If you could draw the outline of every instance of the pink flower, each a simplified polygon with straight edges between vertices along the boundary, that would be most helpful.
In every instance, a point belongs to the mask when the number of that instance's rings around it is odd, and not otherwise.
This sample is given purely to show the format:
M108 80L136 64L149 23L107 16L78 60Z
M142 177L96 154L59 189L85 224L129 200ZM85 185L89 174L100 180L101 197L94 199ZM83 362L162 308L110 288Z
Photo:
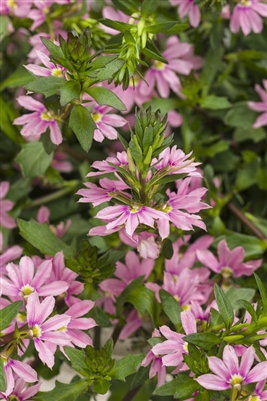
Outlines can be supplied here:
M70 220L72 219L67 219L66 223L62 222L60 222L57 226L51 225L49 219L50 215L50 211L47 207L43 206L38 210L37 219L37 221L41 224L48 223L49 225L50 230L59 238L61 238L63 236L70 226L72 221Z
M37 50L36 49L36 53L40 60L45 66L45 67L40 66L35 64L24 65L25 68L29 71L35 75L40 76L48 76L65 77L65 68L59 65L55 65L54 63L50 61L49 57L44 53Z
M263 29L263 24L262 20L260 16L267 17L267 4L264 4L257 0L240 0L238 4L234 8L230 23L230 28L233 33L237 33L241 27L244 35L248 35L252 31L255 33L260 33Z
M90 189L80 189L76 194L84 196L77 202L86 203L93 203L94 206L97 206L105 202L110 201L114 197L121 194L125 197L130 199L130 195L122 191L130 188L123 181L119 180L111 180L107 178L104 178L99 181L101 188L95 184L87 182L83 184Z
M266 401L267 399L267 390L264 391L265 383L266 385L266 380L262 380L257 383L254 393L256 397L259 397L259 401ZM256 399L257 401L257 398Z
M118 231L125 226L126 232L131 238L139 224L144 224L150 227L154 228L154 220L158 220L157 221L158 226L160 219L165 220L167 219L167 215L163 212L152 208L147 206L137 204L132 206L122 205L109 206L103 209L97 213L96 218L102 219L108 222L106 226L102 228L103 232L100 234L97 226L89 231L89 235L110 235L110 232Z
M0 396L4 398L6 400L31 401L33 401L29 399L38 393L39 389L40 389L41 383L32 386L28 386L26 382L23 378L18 378L15 383L14 388L8 394L7 390L5 393L0 392Z
M101 161L97 161L92 164L92 167L100 171L96 172L92 172L88 173L86 177L90 177L100 175L107 174L112 172L116 172L115 168L109 165L109 163L115 164L115 165L123 168L127 168L128 166L128 159L127 154L124 150L123 152L117 152L117 153L116 157L109 157L105 160Z
M163 55L168 62L168 65L158 61L154 61L153 66L144 74L145 81L141 82L140 90L142 94L151 94L156 84L159 93L161 97L166 98L170 96L170 89L182 98L181 89L182 89L180 81L176 73L187 75L189 74L191 70L199 68L202 63L202 58L193 56L193 46L187 43L181 43L177 36L172 36L166 40L166 49L163 53ZM146 81L148 85L147 87Z
M94 121L97 127L97 128L94 132L94 139L98 142L102 142L105 137L111 140L117 139L118 133L114 127L120 127L124 126L127 122L123 117L115 114L106 114L114 109L110 108L112 107L95 105L91 114Z
M258 93L261 98L262 102L251 102L253 101L248 102L248 106L253 110L259 112L263 112L256 120L253 125L254 128L258 128L267 125L267 80L263 80L263 84L264 88L263 90L259 85L255 85L255 89Z
M2 0L0 4L0 15L3 14L13 14L17 17L22 18L24 18L28 16L32 5L32 0L24 1L26 0L18 0L14 1L6 0Z
M250 261L246 263L242 263L245 257L245 252L242 246L237 247L232 250L229 249L225 240L221 240L218 245L218 259L209 251L204 249L202 250L197 250L197 257L200 262L205 266L209 268L216 273L220 273L223 277L228 278L232 275L235 277L239 277L243 275L247 276L252 275L257 268L261 266L262 259Z
M35 271L33 260L27 256L22 257L18 266L13 263L9 263L6 267L8 278L3 278L3 294L8 296L13 300L27 299L30 294L36 293L40 296L46 296L51 295L56 296L65 292L69 286L67 282L61 281L54 281L53 283L47 284L46 283L52 272L52 264L51 260L44 261Z
M201 17L200 11L199 7L195 4L194 5L194 0L170 0L170 3L174 6L179 5L178 12L179 16L182 18L187 15L188 15L189 19L191 25L196 28L199 25Z
M20 378L24 379L26 382L31 383L36 382L38 379L36 371L28 364L24 362L7 358L6 359L4 353L2 353L1 356L2 359L4 364L4 369L6 377L7 387L5 394L10 395L15 385L14 374Z
M49 127L50 131L50 139L55 145L59 145L63 139L57 122L55 116L52 112L47 110L43 104L36 100L30 97L26 96L21 96L17 98L19 104L28 110L34 111L33 113L22 115L24 116L19 117L14 120L13 124L18 125L24 125L21 131L21 135L30 141L37 140L39 139L41 134L45 132Z
M225 390L231 388L240 391L243 385L251 383L259 382L267 378L267 362L260 362L251 370L256 355L253 346L247 348L242 357L240 364L234 348L230 345L226 345L223 352L223 360L216 357L208 357L209 368L215 374L205 374L198 377L196 381L205 388L209 390Z
M29 52L28 56L29 60L35 63L35 64L39 64L41 61L38 56L37 51L41 52L44 54L49 55L49 51L48 50L44 45L40 38L41 37L45 37L46 39L50 39L50 35L44 32L40 32L42 33L37 33L37 34L30 37L29 40L30 43L33 47L31 51Z
M16 245L5 249L4 251L3 248L3 235L1 231L0 233L0 277L2 277L4 273L5 275L6 273L6 265L7 263L20 257L23 251L23 250L20 246Z
M40 303L37 293L35 292L29 295L26 308L27 312L28 332L28 338L32 339L35 347L42 362L48 366L51 370L54 364L54 356L50 349L49 344L63 345L68 345L70 340L68 336L63 332L63 328L67 326L71 319L70 316L64 315L55 315L46 321L53 311L55 303L55 299L51 296L47 297Z
M200 163L195 163L193 159L187 159L191 156L192 152L186 155L181 149L177 149L176 145L171 148L169 147L160 153L157 160L156 158L152 160L152 163L157 170L163 170L169 174L178 174L176 173L182 174L186 173L190 176L201 177L201 175L196 168ZM158 159L158 163L157 162Z
M8 181L4 181L0 183L0 225L9 229L16 227L16 223L14 219L6 213L8 212L13 208L14 204L15 203L9 200L4 200L4 198L7 194L9 190L10 185Z
M149 365L151 362L151 365L149 373L149 377L151 378L155 376L157 373L158 377L158 386L160 386L164 384L166 380L166 368L162 363L162 357L158 356L157 356L151 351L149 351L145 358L143 360L141 364L141 365L145 367ZM161 337L160 333L158 329L153 330L152 338L158 337Z
M142 324L142 320L139 315L137 310L135 308L134 311L133 309L127 317L126 322L126 323L120 333L119 338L122 341L126 339L140 328Z
M60 172L66 173L71 172L73 168L71 162L68 161L68 155L63 152L55 152L54 155L53 159L51 163L51 167L52 167Z

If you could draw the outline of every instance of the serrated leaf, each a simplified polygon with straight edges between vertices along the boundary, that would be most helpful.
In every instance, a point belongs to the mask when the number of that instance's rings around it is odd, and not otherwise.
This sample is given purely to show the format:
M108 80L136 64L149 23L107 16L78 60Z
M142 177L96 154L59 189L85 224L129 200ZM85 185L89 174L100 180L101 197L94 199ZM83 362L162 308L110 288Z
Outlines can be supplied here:
M49 51L52 56L56 56L60 57L65 58L65 56L60 46L58 46L55 44L50 40L46 38L41 36L40 38L43 43L45 46Z
M110 372L109 371L109 376L113 377L112 378L124 381L127 376L136 372L136 369L139 364L144 359L144 355L142 354L137 354L133 355L127 355L121 359L115 362L114 366Z
M99 105L106 105L114 108L120 110L127 110L125 106L121 100L111 91L108 89L103 87L99 87L95 86L88 89L87 92Z
M261 297L263 308L261 315L263 316L267 316L267 294L266 290L262 281L257 274L254 273L255 281L256 279L257 284Z
M5 392L7 387L6 374L5 375L4 365L2 359L0 359L0 390L1 392Z
M85 376L86 374L86 369L87 367L85 361L85 354L84 350L79 350L75 348L67 346L65 346L64 349L65 352L69 358L71 362L72 367L80 374Z
M74 99L78 99L79 101L80 96L80 92L81 92L79 83L75 81L66 81L60 90L60 102L61 106L64 106L69 103Z
M189 343L205 349L208 350L214 346L214 345L219 344L222 342L221 338L212 333L192 333L194 334L190 334L183 337L183 340Z
M84 107L80 105L75 105L71 111L69 122L70 127L73 131L77 138L82 148L87 152L88 152L91 147L94 133L95 128L96 130L96 125L90 114L89 110Z
M66 79L53 76L46 76L48 77L43 77L37 78L26 85L25 88L26 90L34 92L43 94L46 98L57 93L64 84Z
M13 320L16 317L20 310L22 305L22 301L16 301L14 302L0 310L0 332L6 328ZM0 391L4 391L5 390L0 390Z
M191 397L193 392L197 391L201 386L191 377L183 374L179 374L176 378L169 382L159 387L155 390L155 394L162 396L174 395L176 399L177 398L187 398Z
M76 381L73 383L67 384L56 381L56 386L53 390L46 392L38 392L38 394L34 397L35 401L76 401L81 394L89 387L88 382L84 380L79 380L81 381Z
M226 327L226 328L230 328L234 320L234 312L230 302L225 294L221 288L215 283L214 288L214 294L218 307L220 313L225 323Z
M181 322L180 314L182 310L181 306L179 304L174 298L171 294L166 291L161 289L159 292L160 297L163 309L166 314L174 325L180 324Z
M65 257L70 258L75 255L75 250L73 246L68 246L61 240L54 235L50 229L47 223L41 224L34 220L26 221L19 219L17 220L20 231L21 236L42 252L42 253L47 255L54 256L58 252L63 251Z
M34 177L39 176L44 174L51 163L53 158L53 151L50 155L46 153L42 143L37 141L33 141L22 145L22 149L16 157L15 159L19 164L22 170L23 175L26 177Z

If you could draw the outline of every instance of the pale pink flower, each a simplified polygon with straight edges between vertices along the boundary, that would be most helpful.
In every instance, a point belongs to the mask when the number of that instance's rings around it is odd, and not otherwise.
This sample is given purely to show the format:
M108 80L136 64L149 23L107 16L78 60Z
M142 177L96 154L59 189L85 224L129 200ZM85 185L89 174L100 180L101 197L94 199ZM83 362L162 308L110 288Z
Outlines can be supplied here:
M160 386L164 384L166 380L166 368L163 364L162 361L162 357L160 356L155 355L152 351L149 351L145 358L143 360L141 364L141 365L145 367L149 365L151 362L151 365L149 373L149 377L151 378L157 375L158 381L158 386ZM152 338L158 337L162 337L158 329L153 330Z
M97 213L96 217L103 220L107 222L106 226L101 227L102 234L99 231L97 226L89 231L89 235L108 235L110 234L110 232L118 231L125 226L126 232L131 238L139 224L144 224L154 229L154 220L156 220L159 227L160 220L168 220L167 214L161 211L152 208L147 206L137 204L132 206L124 205L120 205L110 206L103 209Z
M8 296L13 300L27 299L31 293L35 293L41 296L45 296L52 295L56 296L63 293L68 289L69 285L67 282L61 281L54 281L53 283L47 284L47 283L52 271L52 264L51 260L45 261L39 265L37 269L35 269L34 264L30 257L26 256L21 258L19 265L15 265L14 263L9 263L6 267L8 278L3 277L3 294Z
M258 128L267 125L267 80L263 80L263 84L264 88L263 90L258 84L255 85L255 89L258 93L262 101L263 102L251 102L253 101L248 102L248 106L253 110L259 112L263 112L256 120L253 125L254 128Z
M51 163L51 167L52 167L60 172L65 173L71 172L73 169L72 165L70 161L68 161L68 155L63 152L55 152L54 155L53 159Z
M47 39L50 39L50 35L44 32L40 33L36 33L38 34L32 36L29 38L29 42L32 46L33 47L31 51L30 51L28 55L29 61L31 61L35 63L36 64L40 64L41 62L40 58L38 56L37 51L41 52L47 55L48 56L49 55L49 51L48 50L43 43L40 38L41 37L43 37Z
M107 174L112 172L116 172L116 169L110 165L108 164L110 163L114 164L117 166L127 169L128 167L128 159L127 154L124 150L123 152L117 152L116 157L109 157L105 160L101 161L96 161L90 166L100 171L96 172L91 172L86 175L86 177L90 177L100 175Z
M50 348L50 344L55 344L61 346L68 345L70 340L66 333L63 332L63 328L67 326L71 319L71 317L63 314L61 315L55 315L47 320L46 319L50 316L53 311L55 303L55 299L51 296L47 297L40 303L37 293L35 292L29 295L26 308L27 312L28 332L28 337L32 339L35 347L42 362L48 366L51 370L54 364L54 356Z
M72 221L68 218L66 222L61 222L55 226L50 224L49 218L50 216L50 211L47 207L43 206L38 210L37 217L37 221L41 224L48 223L49 225L50 230L59 238L61 238L66 232L70 226Z
M196 381L205 388L209 390L214 390L218 391L225 390L232 388L241 391L243 386L252 383L259 382L267 378L267 361L258 363L254 368L252 368L256 355L255 350L252 346L246 349L239 363L235 350L232 346L226 345L223 352L223 360L220 359L214 356L208 358L209 369L215 374L205 374L198 377Z
M14 204L15 203L9 200L5 199L4 199L7 194L9 190L10 186L9 182L3 180L0 184L0 226L2 226L9 229L16 227L16 223L13 217L10 216L6 213L13 209Z
M7 14L14 15L19 18L24 18L28 16L32 5L33 0L26 0L28 1L22 0L17 0L13 1L7 0L1 0L0 7L0 15L3 14Z
M2 275L6 273L6 264L20 257L23 251L21 247L17 245L9 247L3 250L3 235L1 231L0 233L0 277L2 277Z
M28 18L32 19L34 21L30 29L34 30L43 23L44 23L46 19L46 15L49 14L50 10L50 6L56 1L52 0L41 0L43 1L37 0L33 0L33 3L36 8L31 10L29 14L28 13ZM56 3L59 4L67 4L71 1L69 0L57 0Z
M140 328L142 324L142 320L139 315L137 310L135 309L133 309L127 317L126 319L126 323L122 329L120 333L119 338L122 342L124 340L127 338L135 332Z
M40 388L41 384L41 383L32 386L28 386L25 380L24 379L19 377L15 382L14 387L10 392L0 392L0 397L3 397L4 400L31 401L34 401L29 399L36 395Z
M202 250L197 250L197 258L203 265L207 267L216 273L220 273L223 277L228 278L233 275L235 277L239 277L243 275L248 276L252 275L257 268L261 266L262 261L261 259L249 261L250 262L243 263L245 256L245 252L242 246L237 247L232 250L230 250L225 240L221 240L218 245L218 259L209 251L204 249Z
M159 256L160 248L160 244L155 241L156 237L157 239L157 234L152 233L148 232L135 233L132 237L129 237L125 231L126 230L123 230L119 231L119 236L122 242L132 247L136 248L142 258L146 259L148 258L157 259Z
M53 75L51 76L61 77L65 78L65 68L59 65L55 65L46 54L37 50L36 49L36 53L39 58L41 62L41 63L45 65L45 67L44 67L34 64L23 65L29 71L35 75L44 77Z
M3 361L5 374L6 376L7 387L5 393L6 394L11 394L11 393L14 388L15 384L14 375L24 380L29 383L32 383L37 381L38 379L36 371L28 364L24 362L17 360L6 358L5 357L4 352L3 354L2 352L1 357Z
M156 86L161 97L166 98L170 96L170 89L179 96L184 97L181 92L182 88L179 78L176 73L184 75L188 75L191 70L199 68L202 64L202 59L193 55L193 46L187 43L183 43L179 41L178 37L172 36L166 40L166 49L162 54L168 62L167 64L156 60L144 75L145 81L141 82L140 90L142 94L151 95L155 86Z
M234 8L230 23L230 28L233 33L237 33L241 27L244 35L248 35L252 31L255 33L260 33L263 29L263 24L262 20L260 16L267 17L267 4L263 4L263 3L257 0L240 0L238 4Z
M102 11L103 18L108 19L110 19L114 21L118 21L128 23L131 17L125 14L121 11L120 10L116 10L112 7L108 6L105 6ZM118 31L114 29L102 24L101 27L106 33L113 35L117 35L118 33Z
M199 8L194 2L194 0L170 0L170 3L174 6L179 5L178 12L179 16L182 18L187 15L188 15L189 20L191 25L196 28L199 24L201 19L200 9Z
M18 103L26 109L34 112L29 114L24 114L23 116L19 117L14 120L13 124L18 125L24 125L21 131L21 135L25 137L28 141L38 140L42 134L49 128L50 130L50 138L52 143L58 145L62 142L63 138L56 119L54 114L50 111L48 111L42 103L28 96L19 96L17 99Z
M111 180L107 178L104 178L99 180L100 187L95 184L87 182L83 184L89 189L81 189L75 194L83 196L81 197L78 202L83 203L92 203L95 207L105 202L110 201L113 197L117 198L115 197L120 194L129 199L130 199L130 195L122 191L130 187L121 180Z
M106 138L113 140L117 139L118 133L114 127L120 127L124 126L127 122L123 117L116 114L107 114L114 109L110 108L112 107L95 105L91 113L93 119L95 123L97 128L94 132L94 140L98 142L102 142Z
M262 401L266 401L267 399L267 390L264 391L264 388L266 384L266 380L260 380L256 385L256 387L254 393L256 397L259 397L259 399L257 398L255 398L255 400ZM253 398L252 399L253 401Z

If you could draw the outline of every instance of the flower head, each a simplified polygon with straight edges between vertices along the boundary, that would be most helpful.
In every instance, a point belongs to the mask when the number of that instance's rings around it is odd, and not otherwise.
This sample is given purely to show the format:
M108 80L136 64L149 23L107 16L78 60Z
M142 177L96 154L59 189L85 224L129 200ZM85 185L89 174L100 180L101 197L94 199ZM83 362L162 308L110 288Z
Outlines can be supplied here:
M248 35L252 31L255 33L260 33L263 29L263 24L262 20L260 16L267 17L267 4L263 4L263 3L257 0L240 0L234 8L230 23L230 28L233 33L237 33L241 27L244 35Z
M9 190L10 185L8 181L4 181L0 183L0 226L2 226L11 229L15 227L16 227L16 223L13 217L10 216L6 213L8 212L13 208L14 204L15 203L11 201L6 199L6 201L4 198L7 194Z
M251 102L253 101L248 102L248 106L253 110L259 112L263 112L256 120L253 125L254 128L258 128L267 125L267 80L263 80L263 83L264 89L259 86L260 85L255 85L255 89L258 93L262 101L263 102Z
M198 6L199 5L194 4L194 0L170 0L170 3L175 6L175 5L179 5L178 12L179 16L182 18L187 15L188 15L190 24L195 28L199 25L201 17L200 10Z

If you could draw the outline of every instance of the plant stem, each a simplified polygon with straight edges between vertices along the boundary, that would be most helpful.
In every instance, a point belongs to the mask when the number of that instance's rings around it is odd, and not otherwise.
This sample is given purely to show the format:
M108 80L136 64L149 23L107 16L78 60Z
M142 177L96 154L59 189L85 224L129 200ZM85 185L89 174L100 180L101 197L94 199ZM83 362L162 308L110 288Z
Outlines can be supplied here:
M251 222L237 206L231 202L227 204L227 206L238 218L241 222L249 228L252 233L260 239L266 241L267 241L267 239L261 231Z
M37 198L30 203L32 204L24 206L24 209L27 209L42 205L58 199L64 196L69 193L73 192L74 188L74 186L68 186L63 188L62 188L59 190L48 195L42 196L44 197Z

